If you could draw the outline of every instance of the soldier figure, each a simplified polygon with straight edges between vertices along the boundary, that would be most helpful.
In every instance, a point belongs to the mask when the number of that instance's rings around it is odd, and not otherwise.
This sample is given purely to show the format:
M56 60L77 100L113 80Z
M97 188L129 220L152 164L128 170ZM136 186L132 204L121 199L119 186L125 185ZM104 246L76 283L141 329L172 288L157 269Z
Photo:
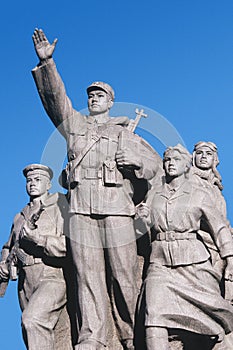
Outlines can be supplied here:
M114 100L114 92L110 85L102 82L94 82L87 88L89 116L85 116L73 109L71 101L67 96L64 85L57 71L52 56L55 46L56 40L50 45L42 30L35 29L33 37L35 49L40 61L38 65L33 71L33 76L44 107L49 117L65 138L67 142L68 154L67 176L70 199L69 207L70 217L70 240L72 255L76 273L79 332L79 339L75 350L95 350L105 348L106 344L108 297L106 283L106 269L110 272L112 289L115 300L117 324L122 344L125 349L134 349L133 336L135 307L138 294L137 277L137 256L133 218L135 214L135 208L133 200L132 181L136 179L148 179L154 176L157 166L157 157L152 156L151 151L146 147L141 138L131 132L126 128L130 120L126 117L110 117L109 112ZM124 139L128 143L126 148Z
M67 313L63 313L66 307L66 285L63 269L66 263L66 239L63 233L64 220L63 215L66 205L66 200L62 194L49 194L48 192L51 186L50 181L53 175L52 171L49 167L38 164L31 164L22 171L26 178L26 189L31 201L16 215L8 242L4 246L2 252L2 260L0 266L0 276L3 284L9 280L12 270L18 269L18 291L19 301L22 312L22 326L24 341L28 350L48 350L57 349L63 350L64 346L58 346L55 339L55 328L62 313L68 317L64 325L65 329L60 328L66 337L65 345L65 349L72 349L69 319ZM9 262L10 266L11 271L9 271ZM16 279L16 275L12 278Z

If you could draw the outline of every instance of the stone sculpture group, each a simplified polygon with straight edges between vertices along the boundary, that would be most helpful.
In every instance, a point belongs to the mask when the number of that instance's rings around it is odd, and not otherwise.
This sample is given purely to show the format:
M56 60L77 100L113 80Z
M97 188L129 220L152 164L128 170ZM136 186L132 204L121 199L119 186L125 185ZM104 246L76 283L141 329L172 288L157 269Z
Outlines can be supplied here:
M41 101L50 119L66 140L68 162L60 177L60 181L66 190L66 194L49 194L53 172L47 165L31 164L23 169L30 202L15 217L9 239L3 247L0 265L0 295L4 295L9 280L18 278L19 301L22 312L22 332L26 348L30 350L99 350L103 349L116 350L221 349L233 349L231 334L233 330L233 247L232 230L226 214L226 205L222 192L221 176L217 170L218 161L217 146L212 142L197 142L192 155L180 144L166 148L162 159L146 141L134 133L136 125L144 111L137 110L137 119L133 121L121 116L113 117L109 115L115 96L111 86L103 82L94 82L87 87L89 116L83 115L74 109L52 58L57 40L50 44L42 30L37 28L32 36L39 63L32 72Z

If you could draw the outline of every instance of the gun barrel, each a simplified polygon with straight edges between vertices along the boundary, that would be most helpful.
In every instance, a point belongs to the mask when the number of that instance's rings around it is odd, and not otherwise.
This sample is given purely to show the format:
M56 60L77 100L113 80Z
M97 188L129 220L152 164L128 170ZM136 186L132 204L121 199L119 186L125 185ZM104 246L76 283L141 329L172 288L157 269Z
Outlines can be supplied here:
M0 282L0 297L4 297L8 284L8 281L4 281Z

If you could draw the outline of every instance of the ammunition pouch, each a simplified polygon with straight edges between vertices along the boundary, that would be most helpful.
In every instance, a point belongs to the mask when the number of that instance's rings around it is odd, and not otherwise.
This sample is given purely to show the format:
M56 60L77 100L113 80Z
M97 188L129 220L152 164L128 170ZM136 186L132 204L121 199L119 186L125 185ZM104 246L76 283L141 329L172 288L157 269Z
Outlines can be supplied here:
M103 184L107 186L112 186L121 185L123 181L123 176L119 171L115 160L108 159L103 163L102 168L98 169L94 168L84 168L78 165L76 168L72 168L72 162L68 163L65 169L63 169L61 174L59 178L59 182L62 187L69 190L75 188L82 179L102 179Z
M117 167L116 161L114 160L109 159L105 161L103 165L103 181L104 185L109 186L114 186L118 184L122 184L122 176Z

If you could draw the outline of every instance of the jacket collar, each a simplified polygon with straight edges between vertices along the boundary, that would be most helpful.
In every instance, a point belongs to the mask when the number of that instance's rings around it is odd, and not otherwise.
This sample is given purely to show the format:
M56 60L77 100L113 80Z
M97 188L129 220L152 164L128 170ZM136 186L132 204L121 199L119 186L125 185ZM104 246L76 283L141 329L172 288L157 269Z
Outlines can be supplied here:
M156 194L157 194L168 199L174 199L183 195L191 192L191 187L192 185L190 180L189 179L185 179L178 188L172 191L169 187L169 186L166 182L165 176L163 176L162 179L162 183L161 187L157 190L156 189Z
M53 193L55 194L47 194L41 197L39 200L41 207L44 208L54 205L56 202L57 204L59 194L57 193ZM21 214L26 218L27 218L30 212L30 210L32 207L32 202L30 202L22 209Z
M127 126L129 123L129 118L125 116L121 116L117 117L107 117L100 121L102 122L97 124L107 124L118 125ZM87 123L92 124L96 122L98 120L93 116L86 116Z

